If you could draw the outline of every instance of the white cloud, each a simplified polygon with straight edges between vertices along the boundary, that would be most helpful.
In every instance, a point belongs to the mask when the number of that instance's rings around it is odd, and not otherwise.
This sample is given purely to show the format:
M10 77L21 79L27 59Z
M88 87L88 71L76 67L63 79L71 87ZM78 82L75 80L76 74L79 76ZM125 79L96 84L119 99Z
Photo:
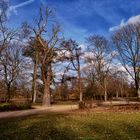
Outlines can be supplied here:
M138 16L134 16L128 19L128 24L133 24L140 23L140 15L136 15Z
M86 46L84 44L80 44L79 47L83 50L81 51L85 51L86 50Z
M109 28L110 33L111 32L123 27L130 24L136 25L134 24L140 23L140 15L138 15L136 16L131 17L125 22L124 18L123 20L122 18L120 25L112 27Z
M10 6L8 10L7 11L7 16L9 17L10 16L12 12L16 14L17 14L17 10L15 9L23 7L30 4L34 2L36 0L28 0L26 1L21 3L13 6Z

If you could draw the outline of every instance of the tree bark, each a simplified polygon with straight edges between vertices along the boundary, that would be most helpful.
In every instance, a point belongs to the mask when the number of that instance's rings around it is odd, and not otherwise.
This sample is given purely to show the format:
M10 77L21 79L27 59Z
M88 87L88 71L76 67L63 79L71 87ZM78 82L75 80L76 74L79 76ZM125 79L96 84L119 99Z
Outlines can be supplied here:
M44 91L43 102L43 106L50 106L50 88L47 82L47 78L46 81L44 83Z
M139 85L136 85L136 89L137 97L140 98L140 90Z
M104 101L107 101L107 85L106 76L104 79Z
M140 98L140 87L137 92L138 98Z
M34 70L33 77L32 90L33 94L32 92L32 102L35 103L36 101L36 97L37 91L36 90L36 86L37 72L37 61L35 61L34 64Z
M45 107L50 106L51 102L50 88L51 80L52 73L51 69L52 71L51 66L51 62L49 65L48 63L47 70L44 74L45 74L44 77L44 91L43 102L43 106L47 106Z
M139 82L138 81L137 78L135 78L135 87L136 87L136 93L137 93L137 97L140 98L140 88L139 88ZM136 77L136 76L135 76Z
M6 102L10 102L11 97L10 88L10 84L8 82L7 87L7 97Z
M116 92L116 97L118 100L119 95L118 90Z
M80 98L80 102L84 101L83 100L82 85L81 80L81 74L79 69L78 72L78 82L79 90Z

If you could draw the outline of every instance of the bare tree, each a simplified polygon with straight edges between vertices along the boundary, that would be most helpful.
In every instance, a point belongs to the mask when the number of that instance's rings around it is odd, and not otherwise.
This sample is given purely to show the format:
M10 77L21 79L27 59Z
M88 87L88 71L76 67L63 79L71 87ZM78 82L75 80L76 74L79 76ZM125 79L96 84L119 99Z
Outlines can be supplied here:
M0 72L0 75L2 79L4 82L6 90L6 100L9 101L12 97L11 92L11 88L20 78L22 79L23 61L21 46L16 42L14 44L14 42L8 46L5 50L5 51L2 52L0 60L0 65L1 63L0 67L2 68ZM21 79L20 81L22 81Z
M7 22L7 18L6 11L7 13L8 3L6 1L2 0L1 2L0 0L0 54L1 56L1 52L7 47L8 47L9 44L14 38L15 40L15 36L17 36L17 31L13 29L11 29L7 27L6 26Z
M140 91L139 87L140 81L140 24L136 24L138 25L128 25L124 27L121 28L113 33L112 37L113 43L114 41L115 46L117 49L119 55L119 59L122 64L128 73L132 78L135 82L136 91L139 98L140 96Z
M71 40L65 41L63 41L61 45L63 46L64 50L65 50L70 54L67 56L65 56L67 60L69 60L71 62L73 69L73 70L77 71L78 81L78 86L80 98L80 102L84 101L83 100L82 84L81 71L81 62L80 64L81 59L82 58L80 58L82 54L81 49L76 42L77 41L74 41L70 39Z
M36 87L37 89L37 82L36 84L37 76L37 71L39 63L38 60L39 56L38 55L37 45L38 45L34 38L30 38L29 42L28 40L28 45L25 47L23 55L32 59L34 68L33 69L33 73L32 88L32 102L35 103L36 101L37 91Z
M50 104L50 86L52 82L53 73L52 68L52 64L54 61L55 56L56 58L56 52L55 54L57 44L59 39L58 36L59 30L59 26L50 24L49 26L49 24L52 19L52 12L47 6L44 11L41 6L39 13L39 17L35 22L36 26L33 28L32 29L34 33L35 37L35 41L36 41L38 45L36 46L38 51L39 57L39 62L41 69L41 78L44 84L44 88L43 105L45 106L49 106Z
M110 71L108 78L108 90L113 94L111 95L110 96L118 98L119 97L128 97L129 94L127 92L129 89L129 81L127 76L128 76L127 72L123 71L124 70L119 70L115 67L113 67ZM128 89L125 88L127 87Z
M107 77L110 67L111 61L112 63L112 58L113 58L111 53L109 51L109 46L108 42L104 37L97 35L92 35L94 36L89 36L87 39L87 43L89 44L88 47L88 55L86 57L86 62L89 63L90 68L91 70L91 74L94 76L92 76L94 79L94 81L96 77L96 82L98 85L99 86L104 90L104 99L106 102L107 98Z

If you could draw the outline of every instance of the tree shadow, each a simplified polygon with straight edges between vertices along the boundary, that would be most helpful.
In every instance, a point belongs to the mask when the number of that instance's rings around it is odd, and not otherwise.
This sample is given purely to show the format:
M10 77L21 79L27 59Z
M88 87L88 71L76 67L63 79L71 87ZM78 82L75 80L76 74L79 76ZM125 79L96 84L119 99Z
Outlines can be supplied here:
M111 120L107 121L106 119L101 119L101 121L97 119L93 120L88 120L88 118L81 119L77 118L72 118L68 115L70 114L63 113L65 114L59 113L49 113L45 115L46 114L44 114L36 116L30 116L22 118L18 118L17 120L13 119L7 120L9 121L3 120L6 122L0 122L0 140L12 140L10 139L17 140L130 140L134 139L135 140L139 140L140 138L139 124L123 121L116 121L111 124Z
M0 122L0 140L12 140L10 139L17 140L77 140L78 138L78 136L71 128L64 125L63 127L59 127L59 122L57 118L63 117L62 118L66 117L66 113L65 116L62 114L57 114L57 116L56 118L56 114L52 113L54 114L47 114L45 118L44 115L39 115L38 119L35 119L35 117L30 116L34 119L27 123L26 120L30 119L30 117L22 118L18 118L14 124L13 119L10 119L7 123L5 119L4 121L8 124L1 126L3 123Z

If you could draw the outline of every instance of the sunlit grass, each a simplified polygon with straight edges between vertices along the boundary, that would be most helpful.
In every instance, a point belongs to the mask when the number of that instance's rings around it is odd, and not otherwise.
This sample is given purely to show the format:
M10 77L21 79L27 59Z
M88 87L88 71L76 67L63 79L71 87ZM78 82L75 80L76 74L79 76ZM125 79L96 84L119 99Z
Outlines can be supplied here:
M62 114L52 113L35 116L30 117L22 118L7 120L0 121L0 140L11 140L9 139L18 140L139 140L140 138L140 113L138 112L131 112L127 113L117 112L80 112L76 113L66 113Z

